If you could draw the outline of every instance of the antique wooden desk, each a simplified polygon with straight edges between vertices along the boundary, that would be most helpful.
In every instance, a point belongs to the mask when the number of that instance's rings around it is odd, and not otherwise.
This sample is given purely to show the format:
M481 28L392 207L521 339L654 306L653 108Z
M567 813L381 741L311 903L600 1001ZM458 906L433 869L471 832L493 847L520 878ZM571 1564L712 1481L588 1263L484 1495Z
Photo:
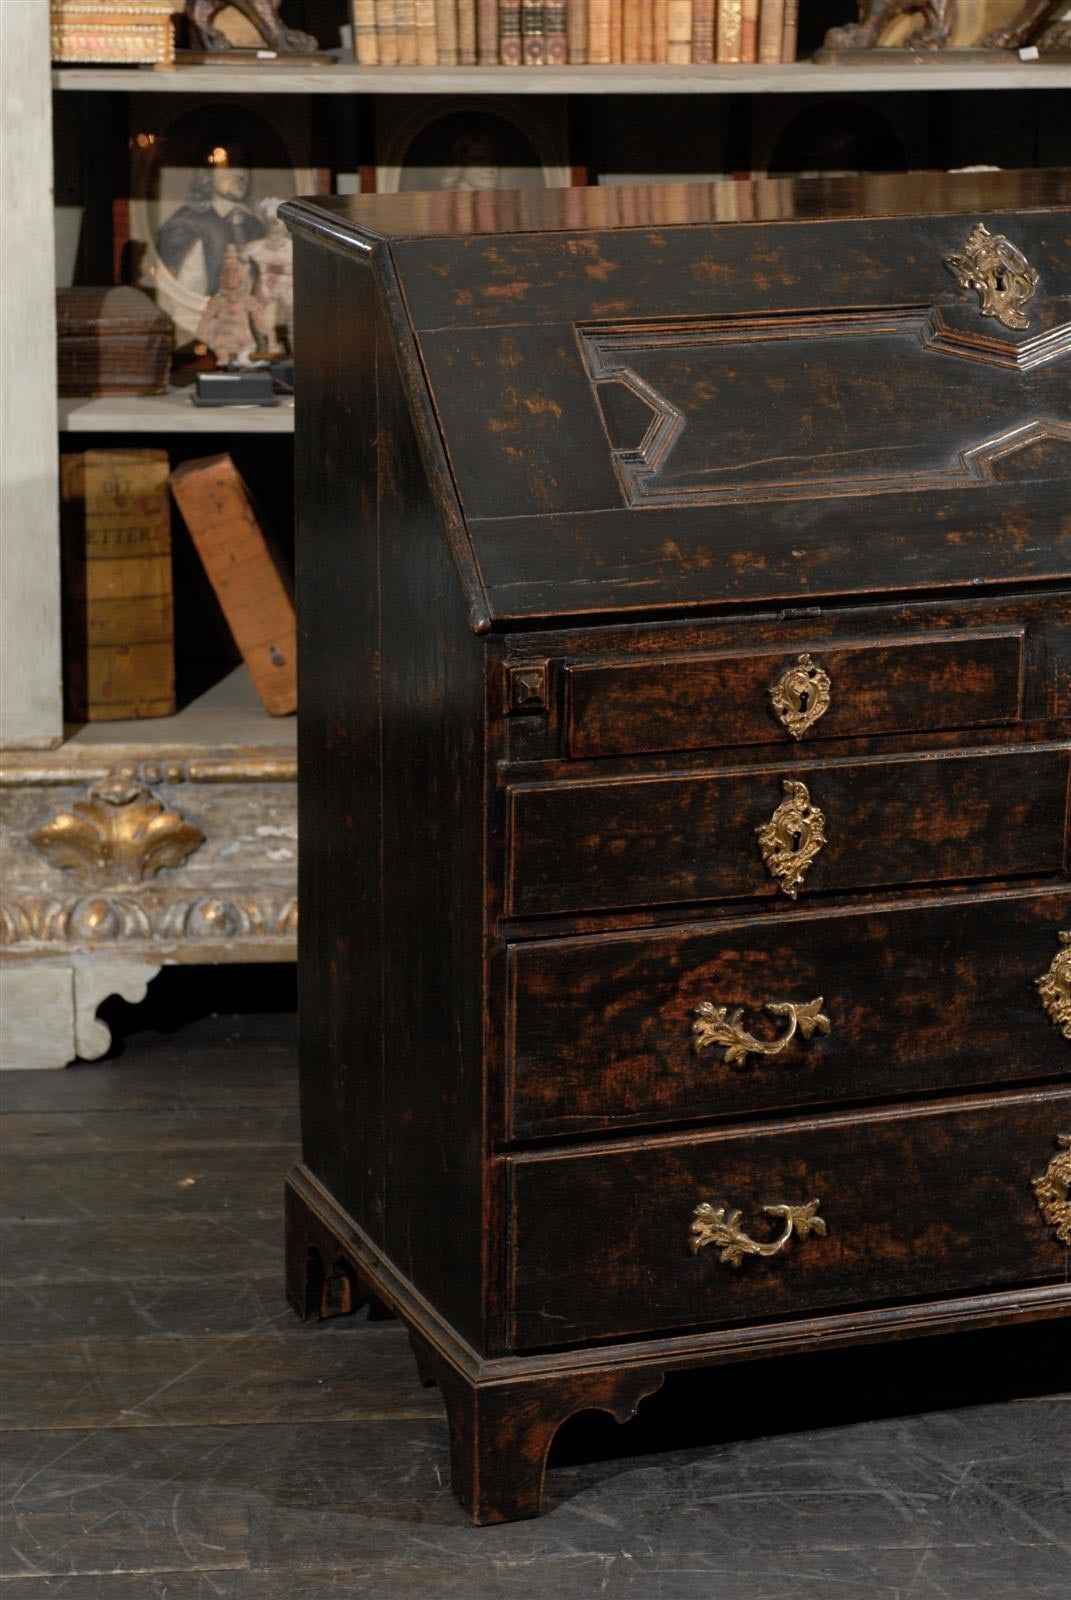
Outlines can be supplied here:
M1071 1313L1071 909L1066 860L1071 672L1071 178L1048 173L293 202L298 308L302 1101L304 1160L288 1180L289 1294L306 1316L378 1299L408 1324L422 1375L439 1382L450 1417L455 1491L478 1522L536 1514L552 1434L581 1408L627 1417L673 1368Z

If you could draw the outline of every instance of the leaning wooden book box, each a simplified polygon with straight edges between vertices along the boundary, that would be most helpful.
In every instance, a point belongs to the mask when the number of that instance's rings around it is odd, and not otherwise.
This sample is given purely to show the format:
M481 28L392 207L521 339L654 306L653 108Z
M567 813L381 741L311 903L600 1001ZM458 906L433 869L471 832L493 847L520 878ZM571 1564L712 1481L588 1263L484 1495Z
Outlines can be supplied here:
M568 1415L593 1407L625 1420L671 1371L781 1352L1071 1315L1071 907L1066 858L1071 699L1071 176L1047 173L294 201L297 273L303 1163L288 1180L290 1295L306 1316L378 1299L409 1326L420 1372L440 1385L451 1423L454 1491L480 1523L536 1514L550 1440Z

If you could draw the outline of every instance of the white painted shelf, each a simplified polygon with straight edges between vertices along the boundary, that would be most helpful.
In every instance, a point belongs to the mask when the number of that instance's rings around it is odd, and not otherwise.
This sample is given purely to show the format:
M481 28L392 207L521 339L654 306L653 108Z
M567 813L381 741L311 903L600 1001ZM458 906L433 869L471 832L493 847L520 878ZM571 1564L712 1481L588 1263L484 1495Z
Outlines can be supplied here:
M171 748L188 749L236 748L265 749L284 757L296 754L296 717L272 717L264 709L246 667L242 664L172 717L89 723L69 731L63 749L84 754L100 748L110 751L119 746L134 746L157 753Z
M276 407L242 406L198 407L193 404L189 388L171 390L164 395L58 399L59 430L77 433L124 432L163 434L167 433L232 434L266 433L291 435L294 431L294 403L292 397L282 397Z
M53 71L54 86L61 90L228 93L405 94L498 94L521 95L601 94L627 95L652 94L868 93L898 91L1071 88L1071 62L1023 62L1010 52L994 52L994 61L956 63L935 55L894 64L833 66L803 62L781 65L597 66L545 67L537 70L502 67L359 67L348 61L321 67L279 65L241 68L222 64L168 69L109 67L62 67Z

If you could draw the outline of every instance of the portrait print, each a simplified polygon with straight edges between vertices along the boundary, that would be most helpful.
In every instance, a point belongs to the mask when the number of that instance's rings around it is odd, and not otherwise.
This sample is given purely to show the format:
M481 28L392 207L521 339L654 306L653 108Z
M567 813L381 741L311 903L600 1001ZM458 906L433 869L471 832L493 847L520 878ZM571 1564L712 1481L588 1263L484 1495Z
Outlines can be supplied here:
M384 101L377 107L376 142L376 188L378 192L473 192L490 189L522 189L567 186L573 181L568 161L564 104L557 101L533 107L512 102L479 98L413 106L413 101Z
M131 138L132 194L130 209L129 278L150 291L175 323L177 346L198 338L209 300L223 289L226 262L228 285L233 282L235 257L241 264L245 291L261 300L283 327L290 321L290 243L276 212L283 199L325 190L325 175L311 163L301 108L269 108L239 100L203 103L200 95L160 114L154 105L147 117L138 106Z

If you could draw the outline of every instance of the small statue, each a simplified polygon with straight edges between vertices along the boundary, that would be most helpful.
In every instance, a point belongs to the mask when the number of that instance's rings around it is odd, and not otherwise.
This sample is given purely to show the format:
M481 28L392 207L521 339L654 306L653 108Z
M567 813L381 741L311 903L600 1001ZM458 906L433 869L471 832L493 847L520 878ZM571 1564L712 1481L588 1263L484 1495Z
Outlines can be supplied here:
M248 269L238 254L237 247L232 243L225 248L218 292L210 297L202 314L195 337L209 347L220 366L250 367L256 358L260 342L258 325L261 315L261 306L250 291Z
M263 39L266 48L282 53L313 53L319 50L318 42L314 37L299 30L286 28L279 16L282 0L186 0L186 19L195 43L208 52L231 49L231 42L223 32L212 25L216 15L229 4L246 17Z
M245 260L253 262L257 275L252 294L258 308L254 321L271 354L292 353L293 319L293 250L291 236L278 215L279 199L272 197L260 200L257 207L266 229L264 236L250 243L245 252Z
M831 28L825 36L824 49L833 51L870 49L876 46L889 24L901 16L913 13L921 15L923 25L903 43L906 50L947 48L956 21L957 9L956 0L859 0L863 14L860 23ZM1066 0L1024 0L1022 11L1014 24L994 30L981 41L981 48L1019 49L1040 37L1056 11L1066 4Z

